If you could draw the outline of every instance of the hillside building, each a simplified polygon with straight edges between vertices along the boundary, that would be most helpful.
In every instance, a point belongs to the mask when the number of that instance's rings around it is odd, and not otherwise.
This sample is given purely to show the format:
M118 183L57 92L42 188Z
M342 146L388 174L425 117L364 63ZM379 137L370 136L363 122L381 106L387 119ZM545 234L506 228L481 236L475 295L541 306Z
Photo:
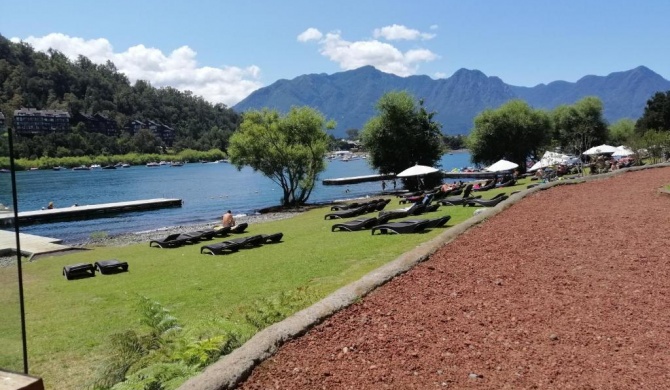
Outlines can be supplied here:
M71 120L71 124L76 125L83 122L87 132L94 132L109 136L115 137L119 135L119 130L116 121L102 114L98 113L93 115L81 113L76 113Z
M34 108L22 108L14 111L13 123L14 131L19 135L43 135L51 133L65 133L69 131L70 124L69 122L70 116L67 111L57 110L38 110Z
M175 137L175 130L168 126L159 122L151 120L144 121L136 120L132 120L124 129L132 135L133 135L143 129L147 129L151 131L155 136L159 138L164 142L166 146L171 147L173 144Z

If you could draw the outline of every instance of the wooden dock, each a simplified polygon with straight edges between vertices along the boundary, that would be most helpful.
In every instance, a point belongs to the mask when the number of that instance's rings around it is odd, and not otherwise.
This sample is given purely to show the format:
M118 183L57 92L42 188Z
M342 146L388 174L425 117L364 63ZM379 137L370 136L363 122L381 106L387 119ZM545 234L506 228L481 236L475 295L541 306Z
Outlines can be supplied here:
M27 257L29 261L33 256L42 254L66 251L74 248L61 244L62 240L54 238L37 236L20 232L19 237L21 249L21 255ZM4 230L0 230L0 256L14 255L17 251L16 240L16 236L14 231Z
M341 178L328 179L324 179L322 182L323 185L344 185L361 183L365 182L369 182L387 180L392 180L396 178L396 176L392 174L384 175L378 174L373 175L362 176Z
M119 213L135 211L147 210L170 207L181 207L182 203L182 199L175 199L158 198L152 199L122 202L91 205L85 205L42 210L19 212L18 217L19 224L25 224L36 223L60 220L69 220L95 218L104 214ZM13 221L13 215L8 213L0 214L0 225L10 225Z

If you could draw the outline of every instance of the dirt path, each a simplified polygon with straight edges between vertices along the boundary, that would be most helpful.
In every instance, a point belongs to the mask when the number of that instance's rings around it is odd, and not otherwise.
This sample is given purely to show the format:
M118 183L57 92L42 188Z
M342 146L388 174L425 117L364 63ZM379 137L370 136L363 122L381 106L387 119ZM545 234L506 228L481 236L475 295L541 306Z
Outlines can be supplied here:
M592 389L670 389L670 196L659 194L658 188L670 182L670 167L623 174L611 179L577 185L561 186L534 194L443 247L432 258L319 325L304 336L286 344L275 356L256 368L242 389L423 389L438 388L519 389L523 388Z

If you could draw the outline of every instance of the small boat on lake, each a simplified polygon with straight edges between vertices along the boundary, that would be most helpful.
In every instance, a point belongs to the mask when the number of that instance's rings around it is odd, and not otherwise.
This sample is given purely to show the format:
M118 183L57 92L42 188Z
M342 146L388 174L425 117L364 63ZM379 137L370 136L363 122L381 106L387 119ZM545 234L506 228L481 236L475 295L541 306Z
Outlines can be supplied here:
M122 166L122 168L130 168L131 165L127 163L123 163Z
M161 165L158 163L154 162L150 162L145 165L148 167L158 167Z
M99 164L93 164L89 167L92 169L101 168L101 165Z
M113 169L117 169L118 168L114 165L105 165L107 166L103 166L102 169L107 170Z
M52 170L57 171L61 170L63 168L59 166L54 166L52 169Z
M78 171L83 170L90 170L91 168L84 165L83 165L76 167L72 168L72 170Z
M167 165L169 164L165 161L161 161L157 164L162 165Z
M177 161L176 162L172 162L171 161L170 166L175 167L180 167L184 165L183 162Z
M0 169L0 173L10 173L12 172L8 169L2 168L4 169Z

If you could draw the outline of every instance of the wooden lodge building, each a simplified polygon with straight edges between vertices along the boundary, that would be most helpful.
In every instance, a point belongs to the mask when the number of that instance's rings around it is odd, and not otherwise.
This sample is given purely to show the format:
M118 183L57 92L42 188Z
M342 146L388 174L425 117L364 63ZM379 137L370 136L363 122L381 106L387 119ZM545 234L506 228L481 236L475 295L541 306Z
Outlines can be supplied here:
M19 135L40 135L52 133L67 133L70 129L70 116L67 111L55 110L37 110L34 108L22 108L14 111L13 124L14 131Z
M87 131L94 132L114 137L119 136L119 130L116 121L107 117L103 114L97 113L93 115L81 113L76 113L72 118L71 123L76 124L83 123Z
M77 113L72 116L66 111L60 110L38 110L34 108L23 108L14 111L13 127L16 134L22 136L46 135L52 133L66 133L70 131L70 127L82 123L88 132L94 132L117 138L120 134L120 130L115 120L111 119L100 113L93 114ZM134 120L123 129L133 135L142 129L148 129L168 146L172 146L175 138L175 130L168 126L157 121L151 120L142 121ZM0 127L4 126L4 115L0 112Z

